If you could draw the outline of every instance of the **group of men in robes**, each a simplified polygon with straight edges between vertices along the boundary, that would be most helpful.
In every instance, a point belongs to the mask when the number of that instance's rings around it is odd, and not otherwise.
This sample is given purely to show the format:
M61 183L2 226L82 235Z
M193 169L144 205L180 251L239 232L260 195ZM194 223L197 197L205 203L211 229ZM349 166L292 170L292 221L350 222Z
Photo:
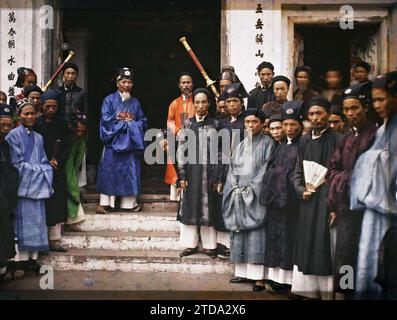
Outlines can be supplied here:
M10 104L0 104L1 160L1 188L2 208L1 212L0 271L2 279L19 279L27 272L37 272L41 269L38 260L40 252L44 254L49 251L64 252L68 250L61 245L62 225L65 231L82 231L80 224L85 218L80 199L80 188L85 182L81 169L85 161L87 121L84 90L76 86L78 67L72 63L66 63L62 71L63 86L43 92L37 85L37 78L33 70L19 67L17 85L24 88L17 98L10 99Z
M333 299L336 291L347 298L366 291L396 288L396 192L397 171L395 135L397 72L392 72L378 77L372 82L368 81L368 75L359 82L360 77L348 88L342 89L340 85L340 71L333 68L327 71L328 91L320 92L311 88L309 67L299 67L295 74L302 86L294 91L294 101L287 101L291 81L285 76L274 76L274 67L266 61L257 67L262 86L251 91L248 97L248 108L243 107L247 93L229 67L220 74L221 95L216 99L215 119L210 115L209 106L214 99L206 89L197 89L191 93L193 116L185 114L181 124L176 155L176 188L182 190L178 218L181 224L180 243L182 247L181 258L201 251L212 257L228 257L235 266L235 274L230 283L253 283L253 290L275 293L288 293L293 297ZM331 125L336 115L342 119L342 128ZM225 243L226 253L220 245L223 233L229 238ZM375 173L369 178L362 172L371 172L375 168ZM351 270L351 283L344 277ZM194 149L195 158L186 155ZM354 66L359 72L363 63ZM222 130L228 132L226 142ZM217 158L212 152L218 149ZM172 117L181 117L177 112ZM306 129L305 121L311 124Z

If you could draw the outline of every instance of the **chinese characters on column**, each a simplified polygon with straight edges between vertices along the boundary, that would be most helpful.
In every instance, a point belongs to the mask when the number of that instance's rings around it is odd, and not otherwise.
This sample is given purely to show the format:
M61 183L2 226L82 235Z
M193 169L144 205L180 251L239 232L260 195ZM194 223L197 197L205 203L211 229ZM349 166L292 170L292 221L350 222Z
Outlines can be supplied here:
M7 64L11 67L13 67L17 62L15 57L16 55L16 43L15 36L17 33L16 29L15 31L16 23L16 18L15 13L16 12L12 11L8 13L8 22L9 30L7 27L9 39L8 40L8 51L9 51L7 55ZM8 81L10 82L8 92L8 96L15 96L15 90L13 86L13 81L15 80L15 76L16 76L13 71L10 71L7 76Z
M255 41L255 48L256 53L255 54L255 58L263 59L264 55L263 51L262 51L264 40L264 36L262 32L264 26L263 22L261 18L263 13L263 9L261 4L259 3L256 8L255 12L255 16L256 22L255 27L256 33L254 41ZM255 76L257 76L257 73L255 73Z

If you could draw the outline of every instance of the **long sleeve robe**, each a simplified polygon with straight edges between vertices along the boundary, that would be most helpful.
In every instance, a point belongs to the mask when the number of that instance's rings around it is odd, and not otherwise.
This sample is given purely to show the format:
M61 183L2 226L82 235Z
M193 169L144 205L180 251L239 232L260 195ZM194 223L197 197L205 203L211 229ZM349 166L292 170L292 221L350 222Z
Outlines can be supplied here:
M185 140L181 135L177 153L177 169L179 181L188 181L188 186L184 191L180 206L181 206L178 216L178 220L185 225L212 226L214 225L216 203L215 194L210 183L210 179L217 164L211 163L211 148L212 146L213 156L217 161L217 135L218 121L208 116L202 121L197 123L196 118L191 118L186 128L194 131L196 152L195 157L183 159L185 143L191 147L194 143ZM206 157L203 156L206 152Z
M337 236L335 252L335 284L339 287L339 278L341 277L340 270L343 265L349 265L356 269L356 263L358 251L358 244L361 230L361 226L363 214L362 210L349 211L349 200L350 178L356 161L359 156L370 148L374 141L377 128L374 124L368 121L357 133L357 136L352 132L345 136L338 147L333 154L327 175L328 189L328 203L329 211L337 213L336 228L336 232Z
M327 168L329 167L330 162L332 155L336 148L341 136L327 128L318 139L313 139L311 134L303 135L299 143L298 154L295 171L294 181L295 189L300 200L299 211L299 218L297 228L297 240L295 250L294 264L297 265L299 271L306 275L331 276L333 271L332 265L331 252L330 231L328 222L329 218L329 211L327 205L328 186L326 183L317 188L308 201L302 199L303 194L306 190L303 166L303 160L313 161Z
M219 130L227 130L230 141L229 148L226 148L228 152L227 154L223 153L223 144L228 143L220 138L219 143L219 156L218 163L213 174L211 178L211 183L216 185L220 183L225 184L229 168L229 163L223 163L221 159L230 161L230 157L234 150L238 145L244 138L244 132L245 128L244 119L244 113L240 114L235 121L230 121L232 120L230 116L219 120ZM218 231L226 232L227 230L224 224L222 212L222 194L217 194L214 196L216 197L215 204L217 208L216 211L217 212L215 226Z
M53 193L52 182L53 184L53 171L45 154L43 139L41 135L33 131L29 134L25 127L22 125L12 130L7 136L6 140L10 146L11 160L12 164L19 172L18 202L15 210L14 223L15 231L18 241L18 247L20 251L48 251L48 241L45 206L45 200L51 197Z
M361 230L357 266L357 272L355 284L356 291L363 293L370 291L378 293L381 289L380 285L374 282L378 271L379 250L383 239L388 230L397 226L397 122L397 116L395 115L389 119L388 123L381 126L376 133L376 138L373 146L359 157L356 163L352 174L350 196L350 210L365 209Z
M77 217L78 211L80 204L80 194L78 180L78 175L79 169L84 159L84 155L86 150L86 142L85 137L75 137L72 141L71 147L65 164L65 168L67 191L67 200L68 216L70 219L74 219Z
M299 216L299 212L298 208L299 202L294 187L294 177L299 141L299 137L293 140L291 144L284 142L276 147L275 151L272 156L270 167L264 177L262 194L261 195L261 203L267 207L266 232L265 266L271 268L280 268L284 270L293 270L293 256L297 233L296 227Z
M274 148L274 141L262 133L260 133L252 137L248 136L238 145L232 156L230 167L226 181L223 198L223 216L226 229L232 232L231 237L230 259L232 263L240 263L263 264L265 251L265 229L266 207L260 204L260 196L263 185L263 177L267 170L270 158Z
M184 125L185 121L193 117L195 113L193 104L193 100L192 96L185 100L182 95L176 99L172 101L168 109L167 124L168 133L170 133L175 137L179 131ZM167 165L166 170L165 183L172 185L177 183L177 174L173 163L171 157L167 157Z
M275 100L274 92L273 87L271 84L269 87L265 88L261 87L263 86L258 86L254 89L249 92L249 95L247 104L247 108L261 108L264 104Z
M8 142L4 141L0 143L0 264L15 256L14 232L13 221L13 211L17 202L17 196L19 177L18 172L11 164L9 147Z
M140 165L139 156L144 150L144 135L147 125L147 119L141 108L140 102L136 98L132 97L128 100L123 102L120 94L118 91L105 97L102 107L100 126L100 137L104 145L103 155L99 167L97 181L97 190L99 193L111 196L136 196L140 194ZM118 120L117 115L121 112L127 112L132 114L136 119L131 121Z
M46 207L47 225L50 226L55 226L56 224L66 222L68 216L66 192L65 163L70 150L70 132L66 120L55 118L50 122L46 122L45 118L42 115L37 121L35 128L35 131L43 136L45 152L48 160L56 159L58 163L58 169L53 169L53 185L54 193L50 199L47 199L45 203ZM58 139L60 141L58 150L54 150ZM57 155L53 153L57 151Z

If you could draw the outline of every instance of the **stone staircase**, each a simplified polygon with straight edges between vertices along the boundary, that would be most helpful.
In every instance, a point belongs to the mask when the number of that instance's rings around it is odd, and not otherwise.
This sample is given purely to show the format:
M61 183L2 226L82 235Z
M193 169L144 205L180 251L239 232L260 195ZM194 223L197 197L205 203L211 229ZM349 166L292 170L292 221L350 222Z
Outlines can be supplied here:
M104 215L95 214L94 210L99 200L99 195L94 193L88 188L89 192L83 195L83 205L87 218L81 225L84 232L64 232L62 242L69 250L67 253L51 253L41 258L41 263L54 266L55 270L84 271L116 271L149 273L158 272L194 274L204 273L209 274L233 274L233 266L227 261L216 259L212 259L203 254L196 254L188 257L180 258L179 253L182 249L179 245L179 227L176 218L178 203L169 201L167 194L144 193L139 199L143 206L143 211L134 213L128 212L115 212ZM150 192L150 185L145 191Z

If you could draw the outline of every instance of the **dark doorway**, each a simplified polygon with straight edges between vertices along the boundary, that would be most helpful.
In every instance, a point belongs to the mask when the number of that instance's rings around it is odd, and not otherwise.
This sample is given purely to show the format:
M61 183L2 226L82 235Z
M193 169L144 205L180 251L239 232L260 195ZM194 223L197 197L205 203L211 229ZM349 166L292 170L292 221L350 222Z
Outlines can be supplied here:
M88 4L81 1L63 1L63 34L76 30L85 30L90 38L87 49L87 66L86 70L88 99L89 133L88 153L90 165L98 164L102 147L98 135L98 126L102 102L105 96L116 90L115 83L111 81L117 66L129 66L133 68L135 76L133 91L133 95L139 99L149 122L149 128L165 128L169 103L178 96L177 75L183 71L189 71L193 74L196 88L206 86L204 81L182 45L178 40L181 36L186 36L190 45L211 77L216 78L220 69L220 41L221 1L207 0L190 3L181 0L165 1L123 1L119 0L107 1L102 0Z
M312 67L312 78L315 85L320 88L324 86L324 75L328 67L333 66L337 67L341 70L343 78L343 87L349 86L351 78L351 68L354 63L363 56L370 56L375 53L375 49L374 37L379 29L379 25L375 24L356 24L354 30L342 30L338 24L317 24L313 25L295 25L295 32L299 34L297 38L303 40L303 64Z

